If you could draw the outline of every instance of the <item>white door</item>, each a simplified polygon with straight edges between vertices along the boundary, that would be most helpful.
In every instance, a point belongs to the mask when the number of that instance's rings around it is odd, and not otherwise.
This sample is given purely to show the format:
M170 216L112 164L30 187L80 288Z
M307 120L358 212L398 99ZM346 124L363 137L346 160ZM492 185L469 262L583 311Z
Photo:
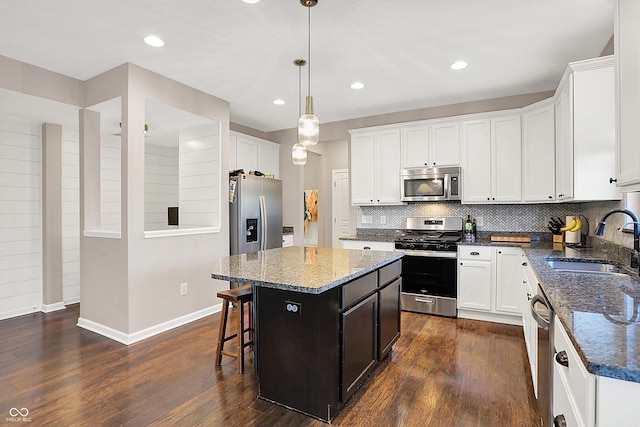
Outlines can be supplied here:
M349 217L351 206L349 198L349 171L345 169L332 170L332 247L337 248L342 247L339 237L351 235Z

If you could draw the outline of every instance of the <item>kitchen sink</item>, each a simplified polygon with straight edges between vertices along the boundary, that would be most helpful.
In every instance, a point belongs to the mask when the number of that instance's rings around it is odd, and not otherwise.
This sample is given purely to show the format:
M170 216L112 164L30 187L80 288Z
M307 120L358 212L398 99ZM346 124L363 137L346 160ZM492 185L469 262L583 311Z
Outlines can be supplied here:
M559 272L584 273L610 275L617 275L622 276L628 274L623 269L614 264L607 263L574 261L552 260L546 260L550 267Z

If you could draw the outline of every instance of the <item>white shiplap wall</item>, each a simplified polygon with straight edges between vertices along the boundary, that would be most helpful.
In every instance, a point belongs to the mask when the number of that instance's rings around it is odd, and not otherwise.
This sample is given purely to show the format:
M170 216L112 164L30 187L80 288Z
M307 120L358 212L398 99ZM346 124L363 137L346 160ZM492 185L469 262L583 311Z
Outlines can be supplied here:
M63 299L65 304L78 303L80 299L80 246L79 195L79 136L77 131L63 128L62 139L62 226L62 249Z
M101 230L121 232L121 142L119 136L102 136L101 141L100 164L101 206Z
M163 230L173 228L177 228L177 226L168 226L168 207L178 206L179 202L178 171L178 147L163 146L152 144L145 144L145 230Z
M41 127L0 118L0 319L11 317L40 310L42 305L42 248L41 139Z
M220 199L221 195L220 180L220 142L218 126L203 126L180 131L179 154L179 189L180 205L179 216L180 227L208 227L220 225Z

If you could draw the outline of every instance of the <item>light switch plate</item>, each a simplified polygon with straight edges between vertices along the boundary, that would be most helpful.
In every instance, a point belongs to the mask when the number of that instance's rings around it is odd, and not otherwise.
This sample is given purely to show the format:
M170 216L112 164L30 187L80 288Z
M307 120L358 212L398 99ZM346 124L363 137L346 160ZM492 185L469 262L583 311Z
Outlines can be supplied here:
M365 224L371 224L373 223L373 219L372 215L363 215L362 218L362 223Z

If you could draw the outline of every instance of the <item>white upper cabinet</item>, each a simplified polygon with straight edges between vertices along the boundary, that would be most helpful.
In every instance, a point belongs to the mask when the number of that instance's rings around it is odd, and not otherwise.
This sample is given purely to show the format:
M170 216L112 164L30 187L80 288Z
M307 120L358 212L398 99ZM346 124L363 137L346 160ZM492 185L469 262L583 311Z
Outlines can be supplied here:
M279 175L279 157L280 145L276 143L247 135L230 131L229 170L244 169L245 173L256 170L266 174L272 175L277 178Z
M575 201L614 200L621 198L621 193L611 181L615 174L615 81L614 58L612 56L570 63L558 87L556 99L556 197L558 201L571 200Z
M616 107L617 111L616 130L616 171L617 185L623 187L623 191L640 191L640 80L637 76L640 76L640 2L631 0L618 0L614 15L614 35L616 66Z
M462 122L463 203L501 203L520 202L522 194L521 171L521 129L520 114L515 115L502 116L466 121Z
M546 202L555 201L555 128L554 105L551 101L545 101L524 112L522 116L523 136L523 151L522 155L523 179L523 202Z
M404 127L401 130L402 168L419 167L432 167L450 165L456 165L460 163L460 151L459 122L455 121L451 122L435 122L418 126Z
M400 129L393 129L360 132L351 130L350 153L350 167L351 199L353 205L393 205L400 204L400 170L401 166L400 155L401 150Z

